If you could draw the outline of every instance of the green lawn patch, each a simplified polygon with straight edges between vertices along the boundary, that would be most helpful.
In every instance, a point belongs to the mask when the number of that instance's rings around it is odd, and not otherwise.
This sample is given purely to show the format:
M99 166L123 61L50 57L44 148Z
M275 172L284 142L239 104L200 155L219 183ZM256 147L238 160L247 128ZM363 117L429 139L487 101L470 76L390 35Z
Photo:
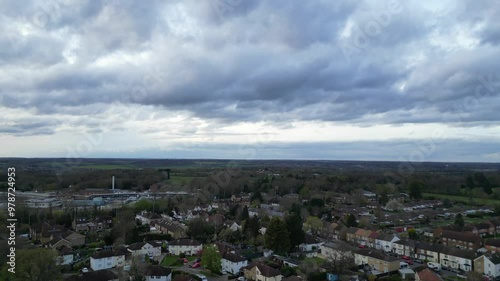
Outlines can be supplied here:
M306 262L310 261L316 264L321 266L322 265L326 262L325 260L318 257L315 257L311 258L307 258L302 261Z
M163 260L161 261L160 265L170 267L179 267L184 265L183 263L179 261L179 256L165 256ZM189 259L187 260L190 262L194 261L197 257L195 256L189 256L185 258Z

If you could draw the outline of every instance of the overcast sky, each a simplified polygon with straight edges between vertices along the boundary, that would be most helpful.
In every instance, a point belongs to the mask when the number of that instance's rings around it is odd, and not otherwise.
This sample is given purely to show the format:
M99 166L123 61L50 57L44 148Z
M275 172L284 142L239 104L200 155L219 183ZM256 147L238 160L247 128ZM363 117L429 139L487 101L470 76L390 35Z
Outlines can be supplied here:
M134 157L159 158L322 159L420 161L500 161L500 1L350 1L230 0L112 1L70 0L20 1L0 0L0 156L41 157Z

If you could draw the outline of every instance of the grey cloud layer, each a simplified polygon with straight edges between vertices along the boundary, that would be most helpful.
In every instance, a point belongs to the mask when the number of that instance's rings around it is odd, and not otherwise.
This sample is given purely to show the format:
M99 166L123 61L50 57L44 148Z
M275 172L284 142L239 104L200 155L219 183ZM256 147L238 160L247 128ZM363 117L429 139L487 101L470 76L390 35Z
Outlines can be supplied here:
M465 1L443 8L435 8L433 2L401 1L401 12L394 14L376 36L369 36L363 47L357 46L360 30L365 30L391 3L382 1L361 3L350 1L236 1L220 0L198 1L61 1L0 1L3 13L0 30L0 70L3 74L0 83L3 106L35 109L38 113L55 114L70 107L76 115L90 113L103 104L117 102L156 106L169 110L186 110L200 118L216 118L224 122L271 120L280 114L284 120L323 120L365 124L378 123L451 123L465 126L470 122L500 122L500 70L496 60L500 55L500 26L496 21L500 16L500 2L492 0L483 2ZM487 77L492 74L491 92L485 86L479 97L474 98L476 89L481 83L477 77ZM355 52L346 59L344 46ZM355 26L350 36L346 32L346 26ZM158 77L150 78L155 69L159 70ZM68 63L68 54L74 58L74 64ZM146 89L141 93L136 87Z

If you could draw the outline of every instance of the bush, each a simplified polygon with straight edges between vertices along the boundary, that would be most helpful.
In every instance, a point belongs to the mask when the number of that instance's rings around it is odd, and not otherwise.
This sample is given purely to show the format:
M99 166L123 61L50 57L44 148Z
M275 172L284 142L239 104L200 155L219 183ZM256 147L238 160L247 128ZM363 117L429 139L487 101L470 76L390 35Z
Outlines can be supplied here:
M170 241L172 240L172 236L168 234L152 233L147 233L145 234L141 234L140 237L140 241L143 241L143 239L146 239L146 241L157 240L163 240Z
M186 254L185 253L181 253L179 256L179 258L184 259L182 258L186 258Z
M105 244L105 242L103 241L98 241L100 242L96 242L87 244L87 247L90 248L102 248Z
M307 278L307 280L312 281L321 281L326 280L326 273L322 272L317 272L319 273L310 273Z

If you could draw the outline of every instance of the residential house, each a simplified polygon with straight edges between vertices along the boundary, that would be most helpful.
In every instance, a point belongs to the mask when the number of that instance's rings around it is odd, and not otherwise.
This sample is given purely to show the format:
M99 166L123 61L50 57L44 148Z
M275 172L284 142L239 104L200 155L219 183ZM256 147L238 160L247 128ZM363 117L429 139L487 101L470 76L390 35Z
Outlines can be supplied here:
M478 273L486 275L492 278L495 278L500 277L500 254L495 253L497 254L489 254L483 255L479 257L474 260L474 271L478 272Z
M323 228L320 230L319 235L323 238L333 240L340 240L340 231L342 230L343 226L337 223L332 223L324 221L323 222Z
M356 248L344 242L339 241L337 242L330 242L320 245L320 252L319 257L325 259L333 261L333 260L338 261L346 259L354 259L354 252Z
M415 280L418 281L443 281L443 280L439 275L435 273L431 270L429 268L425 268L425 269L415 274Z
M59 265L69 265L73 263L74 259L73 251L71 248L65 247L63 247L58 250L58 255L56 258L56 264Z
M368 242L367 246L370 248L376 248L376 241L379 236L380 236L380 232L373 231L368 237Z
M51 234L51 240L46 244L50 247L54 249L57 249L64 246L70 248L85 245L85 236L75 232L68 230L63 232L58 232Z
M443 268L447 268L457 270L461 270L467 272L472 271L473 267L473 263L475 256L473 251L461 249L454 247L443 247L440 252L439 257L440 262Z
M154 224L155 221L163 218L159 215L155 213L144 211L143 211L135 216L136 220L138 220L143 224Z
M248 209L249 215L249 217L259 216L259 212L258 209L254 208L250 208Z
M99 271L89 272L79 275L73 275L65 278L64 280L67 281L119 281L119 276L110 270L101 270Z
M197 241L198 240L190 239L178 239L171 241L168 246L168 250L171 255L179 255L183 253L190 256L195 255L202 251L202 243Z
M283 277L280 271L267 265L263 264L256 264L249 271L253 273L250 276L254 275L255 277L252 279L249 280L264 281L281 281ZM246 278L247 274L245 274Z
M368 265L373 269L371 270L376 270L382 273L393 272L399 270L400 266L400 262L398 258L391 256L384 255L383 253L370 249L358 249L354 254L354 260L355 264L360 265Z
M422 228L422 233L424 237L431 238L431 239L434 238L434 231L430 228L424 228L423 230Z
M230 220L229 220L225 222L225 226L231 230L234 231L241 230L241 228L242 228L240 224L238 224L238 222Z
M381 233L375 240L375 249L381 250L385 252L391 252L393 249L393 243L394 243L400 240L400 239L397 235L393 234L391 234Z
M432 262L439 263L439 255L443 247L442 245L434 244L424 242L420 242L416 244L416 255L415 253L416 258L426 261Z
M224 270L234 275L238 274L242 268L247 266L248 265L248 261L244 258L234 253L224 253L222 256L222 261L221 259L222 266L222 270Z
M479 249L482 245L482 238L478 235L470 233L447 230L443 230L440 239L443 245L448 246L456 247L464 249L475 250Z
M32 240L38 240L43 244L47 243L48 242L53 239L51 235L56 235L61 233L65 231L65 227L61 225L51 224L47 222L42 222L44 223L39 223L35 224L30 227L30 236Z
M106 250L97 252L93 254L90 258L90 266L94 271L113 268L116 267L123 267L125 263L125 255L127 251L125 249L115 250L116 251Z
M358 228L354 227L349 227L346 232L346 241L352 243L356 244L357 243L356 234L357 230L358 232Z
M214 214L209 216L207 221L216 227L220 227L223 226L223 225L226 220L225 216L221 214Z
M359 229L355 232L355 242L358 244L368 246L369 242L369 238L372 233L372 231L371 230Z
M155 226L156 229L160 232L164 234L168 234L172 236L172 238L177 239L184 237L186 237L186 231L184 226L177 222L172 220L166 219L160 219L162 220L157 220L154 222Z
M161 255L161 245L153 241L149 241L151 242L140 242L132 244L128 247L128 251L131 252L132 256L136 256L143 257L147 255L151 258L157 257Z
M54 249L58 249L63 247L67 247L70 248L71 246L70 242L63 238L59 235L57 235L47 243L45 245L49 247Z
M488 239L485 241L485 245L484 245L487 250L492 253L500 253L500 239Z
M490 219L488 222L493 226L495 230L495 234L500 234L500 218L493 218L495 219Z
M85 236L73 231L69 230L67 230L61 234L61 237L69 242L72 247L76 247L85 245Z
M480 223L477 223L471 226L473 227L472 232L472 233L478 235L482 237L490 235L494 235L496 230L494 225L488 222L484 222Z
M172 279L172 273L171 269L157 265L150 265L146 268L145 275L144 273L146 280L144 281L171 281Z
M415 256L415 252L417 241L408 239L404 239L406 240L400 240L393 243L393 248L394 246L393 252L399 255L410 256L408 257L413 257Z
M72 227L74 231L79 232L87 232L92 231L99 232L103 230L108 229L112 227L112 217L108 216L104 216L106 217L86 218L75 218L72 223Z
M319 248L323 243L319 241L311 235L310 234L306 234L304 240L304 242L299 245L299 247L300 251L305 252L309 252L318 250Z

